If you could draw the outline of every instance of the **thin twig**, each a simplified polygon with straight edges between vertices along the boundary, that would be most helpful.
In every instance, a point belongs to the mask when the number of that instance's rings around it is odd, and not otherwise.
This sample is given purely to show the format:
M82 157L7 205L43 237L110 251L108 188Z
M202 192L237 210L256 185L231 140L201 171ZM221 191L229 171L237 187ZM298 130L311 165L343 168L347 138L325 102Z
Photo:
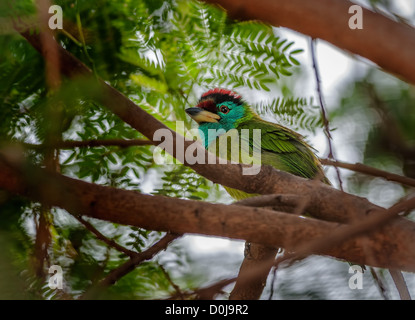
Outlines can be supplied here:
M217 294L222 292L222 288L236 281L238 277L233 277L231 278L217 281L217 282L207 287L203 288L196 289L189 292L183 292L179 295L176 293L175 295L171 296L165 300L175 300L179 298L182 299L187 299L208 300L212 300L215 296Z
M183 301L184 299L184 294L178 285L171 279L170 275L161 264L158 263L158 265L165 277L174 289L176 293L176 295L180 297Z
M272 300L272 296L273 298L275 288L274 288L276 280L277 273L278 269L278 264L274 264L273 269L271 283L270 292L268 300ZM285 252L281 254L283 255L287 254Z
M380 293L384 300L389 300L386 287L382 280L379 277L374 267L369 267L371 274L376 283Z
M63 149L67 149L87 147L110 146L116 146L124 148L126 147L137 146L154 145L151 141L144 139L132 139L128 140L122 139L105 139L101 140L97 139L98 140L90 140L78 141L70 140L57 142L56 144L52 145L44 145L46 144L41 145L37 144L23 143L23 146L33 149L45 149L50 148Z
M58 45L54 39L54 32L48 26L48 15L47 11L51 4L49 0L37 0L36 3L40 29L43 31L40 36L41 53L44 59L45 77L45 82L47 93L45 119L42 124L45 129L45 133L44 142L51 143L61 140L61 131L60 124L62 117L63 102L55 96L61 85L60 63L59 56ZM51 207L42 203L40 212L38 229L36 231L35 251L36 265L36 272L39 277L45 277L45 272L44 268L45 264L49 264L49 259L48 250L51 245L52 238L50 229L52 224L51 217ZM60 172L59 161L59 151L52 149L47 149L43 155L43 163L46 169L51 172Z
M222 292L222 288L236 281L236 277L233 278L221 280L212 285L208 287L196 290L195 293L196 299L201 300L212 300L216 294Z
M272 300L272 298L274 294L275 288L274 289L275 284L277 271L277 267L274 266L272 272L272 276L271 280L270 291L269 295L268 300Z
M165 249L174 240L182 236L178 234L167 233L165 236L146 250L137 254L129 260L110 272L106 277L83 294L79 299L88 299L95 296L100 291L111 285L115 283L122 277L130 272L135 269L135 267L144 261L152 259L156 254Z
M125 254L130 257L134 257L138 253L133 251L132 251L120 245L113 240L108 238L105 236L100 232L90 223L79 216L75 216L76 219L82 224L100 240L107 244L109 246L114 248L119 251L124 253Z
M332 138L329 126L329 122L327 118L325 108L323 96L321 86L321 82L319 74L317 62L315 54L315 47L314 45L315 39L311 39L310 45L313 65L315 75L317 84L317 90L319 98L320 106L322 114L324 129L325 134L327 138L329 148L329 152L328 156L329 160L335 161L333 147L331 142ZM339 184L340 190L343 191L343 185L340 173L339 166L334 166ZM377 278L374 278L374 281L377 281ZM378 286L382 285L378 283Z
M397 182L409 186L415 187L415 179L400 175L391 173L390 172L371 167L360 163L353 164L331 159L322 159L320 160L323 165L329 165L343 168L355 171L361 173L378 177L381 177L389 181Z
M181 236L176 234L167 233L166 235L148 249L140 253L138 253L132 258L116 269L110 272L110 274L100 282L100 286L107 286L112 284L119 280L123 276L134 269L138 265L144 261L153 258L156 254L165 249L166 249L169 244L174 240Z
M400 270L390 269L389 270L390 274L394 282L400 296L401 300L411 300L411 297L404 278L402 273Z
M316 86L319 99L320 107L321 112L323 120L324 132L327 138L328 148L329 148L328 157L330 159L334 159L334 149L331 142L332 138L332 134L331 136L329 121L327 117L326 110L321 85L321 81L316 58L315 47L314 43L316 39L311 38L310 45L310 49L312 58L312 62L315 76L316 80ZM339 169L336 166L335 168L339 185L341 191L343 191L343 185Z

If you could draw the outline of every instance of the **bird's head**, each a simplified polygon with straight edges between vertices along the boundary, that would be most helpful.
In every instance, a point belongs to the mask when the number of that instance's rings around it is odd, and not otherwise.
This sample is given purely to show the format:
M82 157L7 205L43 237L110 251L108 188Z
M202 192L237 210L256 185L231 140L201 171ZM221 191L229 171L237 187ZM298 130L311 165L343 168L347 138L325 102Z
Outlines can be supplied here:
M220 89L216 88L208 91L202 95L198 103L195 107L189 108L185 110L188 115L199 124L199 128L206 147L220 135L232 129L237 129L239 124L253 117L254 113L244 101L240 95L232 91L225 89ZM210 129L215 129L216 134L212 136Z
M205 127L211 129L222 129L226 131L237 128L238 124L244 120L251 112L249 108L243 100L241 96L232 91L224 89L213 89L204 93L196 106L185 110L188 115L199 124L199 127Z

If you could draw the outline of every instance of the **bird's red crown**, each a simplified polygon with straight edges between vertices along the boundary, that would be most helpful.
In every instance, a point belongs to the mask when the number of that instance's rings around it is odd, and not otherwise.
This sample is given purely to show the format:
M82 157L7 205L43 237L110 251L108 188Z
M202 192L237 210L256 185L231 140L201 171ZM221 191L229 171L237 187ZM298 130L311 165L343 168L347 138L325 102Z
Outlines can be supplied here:
M227 95L233 98L237 99L241 99L241 96L231 90L218 88L214 88L206 92L202 95L202 99L210 95L217 94L223 95Z
M226 89L215 88L208 91L204 93L196 106L205 110L215 113L217 113L217 105L225 101L231 101L237 104L242 104L242 97L238 94L230 90Z

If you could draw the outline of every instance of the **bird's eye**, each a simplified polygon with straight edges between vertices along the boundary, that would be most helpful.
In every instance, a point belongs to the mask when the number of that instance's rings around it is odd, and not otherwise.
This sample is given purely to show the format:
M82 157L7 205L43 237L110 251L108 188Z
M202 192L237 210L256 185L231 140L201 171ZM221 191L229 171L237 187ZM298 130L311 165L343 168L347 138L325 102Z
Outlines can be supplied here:
M227 114L229 112L229 108L226 106L222 105L221 107L220 105L220 112L224 114Z

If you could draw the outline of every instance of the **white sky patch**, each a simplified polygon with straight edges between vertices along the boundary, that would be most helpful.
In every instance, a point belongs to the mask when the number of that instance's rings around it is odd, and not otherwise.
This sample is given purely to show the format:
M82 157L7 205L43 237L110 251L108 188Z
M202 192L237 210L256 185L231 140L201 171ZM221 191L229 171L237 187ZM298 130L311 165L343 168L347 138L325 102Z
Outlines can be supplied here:
M228 239L216 237L206 236L190 235L186 237L186 242L192 245L189 247L197 252L203 251L205 253L216 253L220 251L226 251L230 250L235 251L239 251L242 255L244 248L244 241L239 241Z
M335 105L340 97L341 90L344 83L352 77L355 73L363 74L367 67L365 63L357 60L342 50L322 40L317 40L315 48L316 52L316 57L323 93L327 108L329 109L331 105ZM306 69L305 81L301 81L301 86L299 94L302 96L316 96L316 83L310 50L310 37L304 35L286 28L280 28L278 32L281 36L295 42L293 47L302 49L305 51L295 57L301 62L301 68Z
M344 87L354 78L358 78L364 75L369 67L365 60L350 54L322 40L317 40L315 47L316 53L316 59L320 78L323 97L328 114L332 108L336 108L342 96ZM282 37L295 42L294 47L303 49L305 51L297 56L301 64L301 68L305 70L305 75L299 81L299 85L295 93L298 96L308 97L313 96L317 105L318 99L316 79L314 73L310 49L310 37L304 35L289 29L280 28L278 32ZM348 141L350 126L343 125L336 128L332 133L333 138L332 143L334 149L335 157L340 160L351 162L361 161L362 156ZM317 150L318 157L326 157L328 153L328 144L327 139L322 130L316 132L315 136L310 138L311 145ZM334 180L331 170L328 172L330 180ZM349 172L345 170L342 170L342 175ZM334 129L333 123L330 123L330 128Z
M392 3L394 11L398 14L403 15L401 16L406 16L408 12L414 12L415 10L415 1L413 0L394 0Z

